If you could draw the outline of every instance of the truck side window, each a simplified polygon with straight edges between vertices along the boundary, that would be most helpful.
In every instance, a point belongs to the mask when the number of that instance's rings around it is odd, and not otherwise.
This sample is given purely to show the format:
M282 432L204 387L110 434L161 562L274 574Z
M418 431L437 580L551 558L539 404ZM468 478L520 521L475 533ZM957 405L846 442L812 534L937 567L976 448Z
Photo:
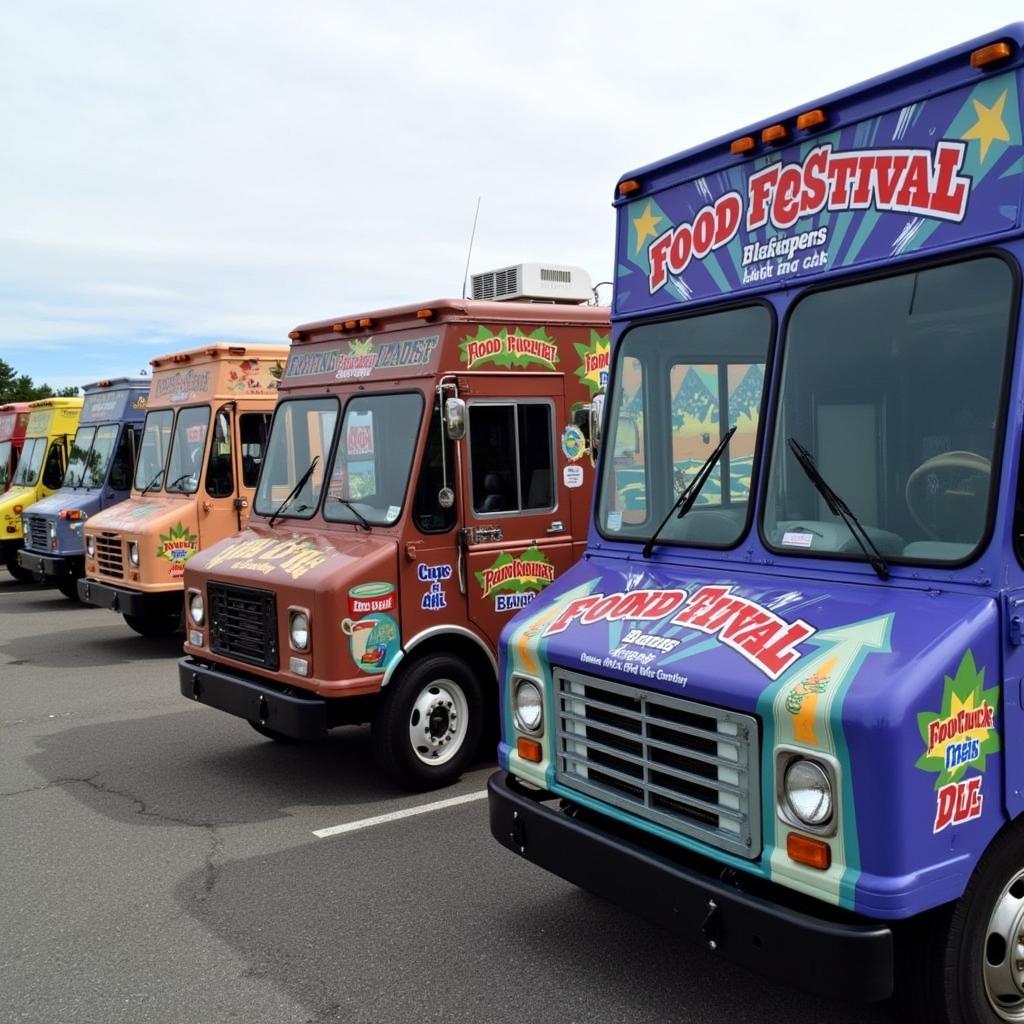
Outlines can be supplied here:
M472 404L469 409L469 439L473 504L474 511L479 514L548 510L554 506L554 484L552 446L552 409L548 402L521 402L505 404Z
M452 528L456 520L456 506L445 509L438 502L438 493L445 484L443 470L442 455L444 451L444 463L447 467L448 486L452 488L455 469L453 446L444 434L441 425L439 406L436 401L432 411L428 437L414 499L413 514L416 526L422 533L442 533Z
M110 469L109 478L110 487L115 490L126 490L130 488L132 479L135 447L133 443L133 432L138 429L127 425L121 434Z
M242 482L245 487L255 487L257 482L264 455L272 417L272 413L245 413L240 416L239 431L241 450Z
M234 485L231 446L231 428L230 417L226 409L222 408L216 413L213 440L210 450L206 484L207 493L212 497L228 497L234 492Z
M56 489L61 487L65 469L64 447L62 442L57 441L52 444L49 451L43 473L42 484L48 489Z

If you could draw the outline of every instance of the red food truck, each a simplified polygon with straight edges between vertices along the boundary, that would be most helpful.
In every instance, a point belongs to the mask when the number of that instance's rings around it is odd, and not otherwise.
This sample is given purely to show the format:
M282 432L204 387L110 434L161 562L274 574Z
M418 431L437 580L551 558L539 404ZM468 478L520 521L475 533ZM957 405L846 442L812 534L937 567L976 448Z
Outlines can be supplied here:
M439 300L303 325L294 332L248 529L195 555L185 566L187 643L178 669L182 694L247 720L260 733L274 739L317 737L336 725L372 722L374 752L381 764L406 785L425 789L453 781L473 757L497 699L495 646L502 626L579 557L589 507L593 469L583 426L590 399L606 382L609 341L609 311L580 303L593 294L588 279L577 269L524 265L474 279L474 293L517 301ZM538 284L527 297L522 287L532 276Z

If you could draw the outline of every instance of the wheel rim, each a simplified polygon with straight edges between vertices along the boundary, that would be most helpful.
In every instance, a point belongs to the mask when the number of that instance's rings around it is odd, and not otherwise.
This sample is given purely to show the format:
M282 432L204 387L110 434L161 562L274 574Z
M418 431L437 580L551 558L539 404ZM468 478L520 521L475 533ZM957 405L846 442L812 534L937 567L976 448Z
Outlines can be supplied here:
M996 901L987 927L983 952L983 973L986 992L991 1007L1001 1019L1010 1022L1024 1022L1024 868L1013 876Z
M458 752L464 743L468 721L468 704L462 688L450 678L431 681L419 694L411 709L409 720L409 736L412 749L420 763L433 767L448 763Z

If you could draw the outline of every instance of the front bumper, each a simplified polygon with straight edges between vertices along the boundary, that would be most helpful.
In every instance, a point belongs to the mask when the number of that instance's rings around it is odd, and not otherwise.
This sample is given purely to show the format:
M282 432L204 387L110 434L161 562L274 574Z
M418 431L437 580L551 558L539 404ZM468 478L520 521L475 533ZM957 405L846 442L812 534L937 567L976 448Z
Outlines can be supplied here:
M152 617L156 618L181 613L183 598L181 591L159 592L144 592L97 581L89 578L78 579L77 587L79 598L83 602L124 614L144 618Z
M84 573L84 556L57 556L45 555L25 549L20 549L17 555L18 564L25 569L48 578L58 579L71 578L77 579L82 577Z
M189 655L178 660L179 686L183 696L252 722L257 722L267 728L296 739L313 739L325 736L328 728L327 700L309 695L299 695L289 688L276 688L268 683L255 681L203 663Z
M492 836L517 854L576 885L651 920L686 939L694 940L729 960L781 982L825 995L873 1001L887 999L893 992L893 936L888 926L860 921L840 912L830 917L785 905L793 899L786 889L764 882L765 892L754 895L739 888L739 877L723 880L721 867L703 857L684 864L666 852L647 848L584 816L572 817L551 804L552 794L525 789L508 772L498 771L487 781Z

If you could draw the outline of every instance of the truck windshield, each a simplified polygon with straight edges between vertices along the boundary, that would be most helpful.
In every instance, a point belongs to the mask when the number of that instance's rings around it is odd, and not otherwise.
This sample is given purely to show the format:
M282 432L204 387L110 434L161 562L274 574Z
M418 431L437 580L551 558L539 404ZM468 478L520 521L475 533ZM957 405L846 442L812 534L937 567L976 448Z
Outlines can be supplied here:
M260 474L254 508L257 514L272 516L309 468L314 459L319 460L301 489L281 513L282 517L311 518L319 503L327 458L334 435L339 409L338 400L332 396L313 399L282 400L278 405L273 422L265 459Z
M36 486L47 448L48 438L33 438L26 440L18 467L12 482L12 486Z
M172 409L162 409L149 412L146 417L142 442L136 470L134 483L137 490L158 490L161 484L171 435L174 413Z
M777 424L773 437L763 526L767 545L788 554L863 558L848 528L835 517L794 458L790 437L810 452L819 471L860 520L874 546L886 560L950 563L968 559L985 537L994 485L993 463L997 462L1014 282L1009 266L997 257L984 257L806 294L792 309L785 338Z
M95 426L85 426L78 429L70 451L69 463L62 482L63 487L75 487L83 484L88 462L96 431Z
M97 428L95 438L86 465L86 470L84 478L84 486L91 488L100 487L104 483L118 436L119 424L106 424Z
M773 328L771 312L759 304L636 327L626 333L619 347L605 441L606 447L597 513L600 530L609 537L646 541L731 426L737 429L688 514L682 519L672 516L658 536L658 543L727 548L737 542L746 530L767 355Z
M197 491L202 471L210 414L209 406L182 408L178 414L173 435L166 478L165 490L169 493L193 494Z
M348 403L331 470L324 510L325 520L360 523L360 516L371 525L391 525L400 517L410 476L410 470L423 412L423 397L417 393L370 395L352 398Z
M10 474L10 466L12 451L12 442L8 440L6 441L0 441L0 491L2 491L7 485Z

